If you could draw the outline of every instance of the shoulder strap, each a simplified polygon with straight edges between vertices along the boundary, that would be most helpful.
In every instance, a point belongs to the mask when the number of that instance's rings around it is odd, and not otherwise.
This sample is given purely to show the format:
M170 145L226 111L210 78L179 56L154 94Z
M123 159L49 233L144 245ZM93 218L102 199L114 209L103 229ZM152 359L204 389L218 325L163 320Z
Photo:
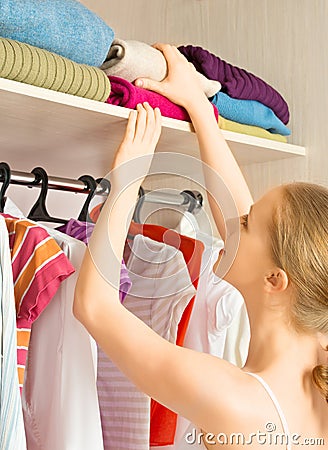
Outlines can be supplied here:
M280 419L285 436L287 436L287 443L286 448L287 450L291 450L291 442L289 429L286 418L275 395L269 386L263 379L263 378L256 374L248 372L244 372L246 373L257 379L264 388L268 394L272 401L276 409Z

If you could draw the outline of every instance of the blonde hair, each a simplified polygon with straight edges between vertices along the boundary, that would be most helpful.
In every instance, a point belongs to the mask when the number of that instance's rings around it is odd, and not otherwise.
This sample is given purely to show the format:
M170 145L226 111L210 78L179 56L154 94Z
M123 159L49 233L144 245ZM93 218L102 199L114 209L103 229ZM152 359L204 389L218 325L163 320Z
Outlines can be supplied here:
M283 198L274 215L271 230L272 251L275 264L285 271L294 288L295 296L290 313L292 323L299 332L321 333L328 336L328 282L327 278L328 270L328 189L322 186L308 183L297 182L283 185ZM320 390L328 402L328 365L315 366L312 372L312 377L315 384Z

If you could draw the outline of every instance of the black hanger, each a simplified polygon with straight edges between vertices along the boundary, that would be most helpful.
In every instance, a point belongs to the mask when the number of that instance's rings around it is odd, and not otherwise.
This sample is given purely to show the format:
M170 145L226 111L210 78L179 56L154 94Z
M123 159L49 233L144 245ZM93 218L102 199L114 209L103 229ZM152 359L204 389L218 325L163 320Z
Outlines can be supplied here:
M180 193L184 196L184 203L182 204L188 204L188 207L187 211L191 213L193 213L195 209L202 207L203 203L203 198L201 194L197 192L190 190L185 190Z
M32 172L35 176L35 180L31 185L38 185L41 181L41 191L39 196L28 215L28 219L35 221L41 221L55 223L59 223L66 224L68 221L64 219L51 217L47 211L46 204L45 204L48 191L48 176L45 170L41 167L37 167L32 170Z
M133 216L133 221L137 223L141 223L140 212L144 202L145 198L145 192L141 185L138 193L138 199Z
M92 222L92 221L89 215L89 206L92 199L97 188L97 182L92 176L88 175L84 175L80 177L79 176L78 180L83 181L85 184L88 190L90 191L84 204L78 217L78 220L86 222Z
M4 162L0 162L0 175L2 183L3 183L1 188L0 195L0 212L3 213L5 204L5 194L8 187L10 183L11 175L11 170L8 164Z
M105 194L107 199L111 189L111 185L110 181L106 178L97 178L96 180L98 184L102 187L103 190L98 193L101 194ZM105 200L104 200L100 208L100 212L101 212L103 205L104 207Z

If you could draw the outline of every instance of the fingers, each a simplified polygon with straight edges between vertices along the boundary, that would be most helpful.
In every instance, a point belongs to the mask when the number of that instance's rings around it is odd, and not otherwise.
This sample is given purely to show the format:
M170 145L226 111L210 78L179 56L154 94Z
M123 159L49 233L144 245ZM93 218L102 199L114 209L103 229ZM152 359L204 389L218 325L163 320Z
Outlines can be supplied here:
M182 54L176 47L169 44L158 43L154 43L153 47L161 51L166 59L168 66L169 70L170 69L172 65L176 64L177 62L178 61L186 63L187 59Z
M162 94L163 92L163 88L160 82L146 78L139 78L137 79L136 79L134 84L138 87L140 87L146 89Z
M188 68L189 64L186 58L181 54L177 48L173 46L168 44L157 43L152 46L162 52L166 60L168 68L169 74L177 64L185 64ZM138 78L134 84L138 87L144 88L161 94L162 95L166 96L166 87L165 82L160 82L146 78Z
M144 136L144 141L149 142L149 146L154 149L157 143L160 136L161 130L161 114L159 108L153 109L148 103L144 103L143 105L147 113L147 124Z
M146 125L147 122L146 111L143 105L142 104L138 104L136 108L137 110L137 118L135 132L134 140L136 143L136 141L140 142L142 140L145 133Z
M146 101L145 103L137 105L137 118L135 130L134 142L142 142L151 147L157 144L160 135L161 129L161 114L158 108L153 109ZM149 149L151 152L152 150L150 147Z
M134 138L135 134L136 125L137 117L137 111L133 110L132 110L129 115L128 122L126 128L125 134L123 140L125 142L132 142Z
M159 108L155 108L154 113L155 111L155 130L153 138L153 145L155 145L156 146L161 134L162 122L162 117L161 112Z
M152 140L155 129L155 114L154 109L150 107L150 106L147 102L143 104L143 106L147 114L146 119L146 127L144 135L144 140L147 142L151 142Z

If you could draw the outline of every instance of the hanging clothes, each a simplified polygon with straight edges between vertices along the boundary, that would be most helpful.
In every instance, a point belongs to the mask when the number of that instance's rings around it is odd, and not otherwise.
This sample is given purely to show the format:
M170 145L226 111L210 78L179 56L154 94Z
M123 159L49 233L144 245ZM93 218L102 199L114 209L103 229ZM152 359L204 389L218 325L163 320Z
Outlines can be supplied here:
M0 347L1 351L0 366L0 448L4 450L26 450L26 443L18 379L17 366L16 316L12 270L7 227L4 219L0 214Z
M157 225L145 224L140 225L132 222L130 226L129 232L133 234L138 232L144 235L160 242L164 242L180 250L184 257L193 285L197 290L202 258L204 247L202 242L177 233L178 232ZM151 404L150 446L168 445L173 444L176 430L177 418L177 414L167 408L156 401L152 399ZM195 295L186 307L179 323L176 344L182 346L184 345L184 340L194 303Z
M228 361L240 367L245 363L248 351L250 332L249 323L243 297L236 288L216 276L213 271L213 265L217 261L219 252L225 246L222 240L202 232L199 228L195 217L186 211L176 231L194 237L203 242L205 249L203 254L201 272L194 307L185 340L185 346L200 351L206 352L222 358L226 352L229 356ZM231 327L236 332L234 336Z
M46 449L57 450L88 450L92 449L103 450L102 433L96 384L97 366L97 351L95 342L82 325L74 316L72 311L75 286L79 270L85 251L85 244L58 231L48 228L48 232L55 240L76 270L74 274L62 283L53 299L36 322L33 324L26 371L26 377L22 397L27 440L29 450L42 450Z
M129 234L134 235L139 233L159 242L164 242L167 244L179 249L183 254L193 286L197 289L204 246L202 242L183 235L179 235L176 231L165 228L157 225L145 224L139 224L132 222L129 230ZM152 399L151 404L150 444L156 446L173 444L176 430L177 418L177 414ZM194 296L186 307L179 323L176 344L182 346L184 342L184 338L188 327L189 321L193 306ZM90 213L91 219L96 222L101 210L102 204L97 204Z
M169 245L155 241L141 235L135 235L132 249L127 265L132 283L132 287L123 304L128 309L160 335L171 342L176 342L178 326L186 306L194 295L195 291L182 253L177 249ZM138 390L116 367L99 348L98 367L98 389L104 437L104 449L114 448L118 450L143 450L149 449L150 417L150 398Z
M87 244L91 237L95 224L74 219L70 219L67 223L57 228L58 230ZM122 259L121 269L120 274L120 282L119 293L120 299L122 302L129 291L131 287L131 281L129 277L128 272L124 260Z
M184 257L189 273L190 277L195 289L197 289L203 251L204 251L204 246L202 242L177 233L175 230L171 230L161 226L149 224L139 224L132 222L129 229L129 233L133 235L138 233L156 241L165 243L180 250ZM184 339L188 326L189 320L193 306L194 296L187 306L184 312L178 327L178 331L176 343L178 345L183 345Z
M232 286L223 280L219 279L213 272L213 266L217 259L219 251L223 246L223 241L200 231L196 217L186 211L177 229L178 232L194 237L203 242L205 248L202 258L202 263L196 296L189 324L184 342L184 346L198 351L208 353L226 360L240 367L244 365L247 356L250 337L250 327L244 301L240 293ZM181 450L193 448L205 449L204 443L192 439L193 430L200 431L189 421L182 416L178 416L174 444L165 446L155 447L164 450ZM189 436L189 442L185 439Z
M46 230L28 219L17 219L7 214L3 214L9 235L9 244L11 253L16 312L17 338L17 353L19 385L22 390L24 379L24 373L30 337L30 332L32 324L41 314L53 297L62 282L74 272L74 268L55 241L51 239Z

